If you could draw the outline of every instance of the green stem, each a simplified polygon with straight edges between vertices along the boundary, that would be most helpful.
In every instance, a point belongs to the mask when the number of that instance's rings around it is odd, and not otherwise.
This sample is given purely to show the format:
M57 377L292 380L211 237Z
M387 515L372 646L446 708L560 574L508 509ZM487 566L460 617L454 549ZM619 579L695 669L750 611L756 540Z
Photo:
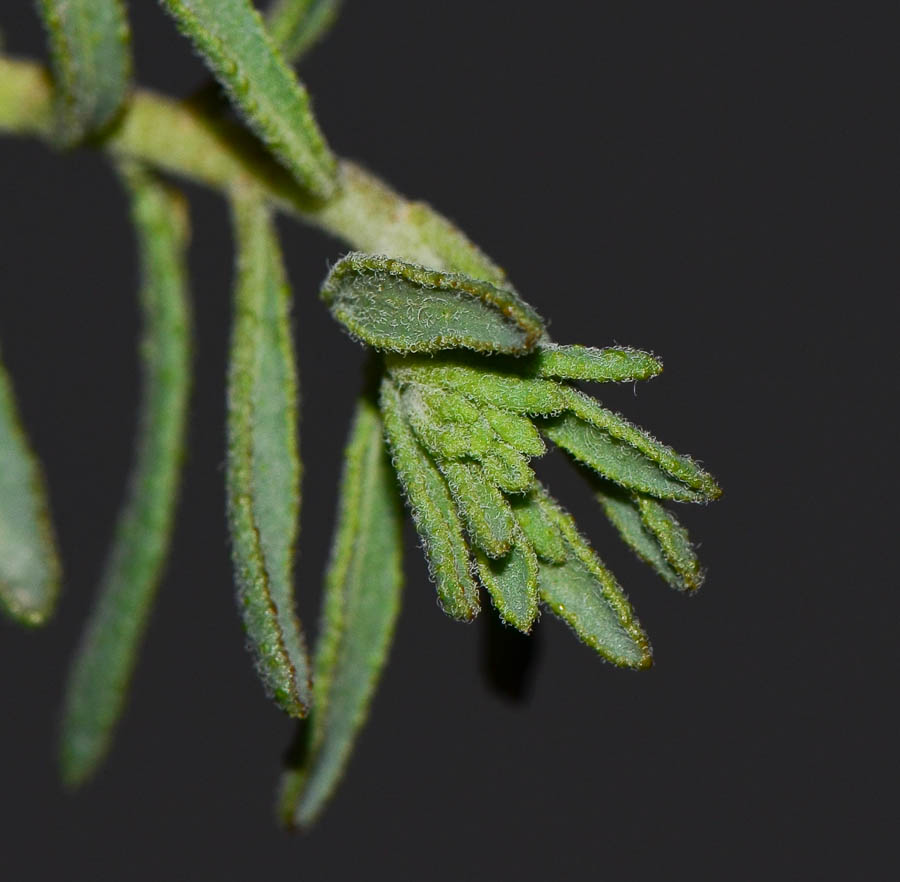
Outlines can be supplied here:
M453 270L509 288L505 273L477 248L459 229L425 203L407 200L371 173L346 159L339 162L340 187L336 196L319 202L303 192L243 127L215 117L198 105L175 101L146 90L135 90L120 122L102 142L103 148L115 155L141 160L159 170L222 190L228 190L243 179L256 183L276 207L330 233L361 251L387 255L442 270ZM53 132L52 83L49 73L38 64L0 55L0 133L35 136L50 142Z

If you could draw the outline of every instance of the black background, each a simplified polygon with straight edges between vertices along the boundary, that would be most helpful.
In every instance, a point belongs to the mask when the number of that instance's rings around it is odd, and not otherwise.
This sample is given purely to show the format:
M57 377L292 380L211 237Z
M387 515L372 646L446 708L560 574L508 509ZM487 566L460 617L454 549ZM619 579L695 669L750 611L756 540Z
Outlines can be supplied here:
M349 1L333 34L302 66L323 127L337 152L360 159L410 196L427 198L508 269L523 295L549 318L558 341L641 346L664 356L666 374L639 388L600 389L603 398L678 448L700 456L726 488L721 502L685 512L710 576L696 600L672 593L616 541L584 487L554 454L541 470L624 583L655 646L656 668L638 675L605 666L549 616L539 626L537 666L526 702L510 702L489 689L480 671L485 623L464 627L441 616L410 531L404 608L391 661L344 784L313 834L291 838L272 819L273 786L292 727L265 699L249 663L234 606L223 513L223 391L232 256L225 206L218 196L190 186L194 232L191 256L198 336L191 450L172 559L115 749L97 780L76 798L61 793L52 763L58 706L67 661L90 602L129 467L137 394L135 256L122 195L99 154L61 155L35 143L0 138L0 331L27 428L46 466L67 576L59 615L39 634L0 622L0 874L9 879L329 879L480 880L586 878L802 879L895 878L891 707L896 701L895 383L896 281L889 278L888 252L896 247L896 193L881 161L895 104L892 30L860 4L524 4L508 0L438 3ZM299 224L283 223L284 245L296 295L296 329L304 394L302 440L306 467L298 589L302 617L314 629L342 447L363 356L316 300L317 285L345 246ZM206 80L202 66L154 3L132 3L139 81L181 96ZM4 3L0 19L8 52L43 56L42 34L29 4Z

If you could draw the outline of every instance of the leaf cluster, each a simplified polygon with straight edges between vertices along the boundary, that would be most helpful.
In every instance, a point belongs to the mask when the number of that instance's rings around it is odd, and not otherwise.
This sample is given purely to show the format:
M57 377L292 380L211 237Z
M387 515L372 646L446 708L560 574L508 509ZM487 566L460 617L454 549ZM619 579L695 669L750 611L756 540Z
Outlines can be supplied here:
M143 391L133 473L92 612L70 672L60 739L61 776L73 787L89 779L110 749L170 546L187 432L192 347L187 253L189 228L185 199L151 165L191 174L222 187L231 209L235 246L232 337L227 372L227 511L237 604L261 683L276 705L304 726L281 783L278 814L287 826L307 826L317 817L340 779L386 660L401 600L403 499L420 536L441 608L454 619L472 621L486 593L504 624L531 633L543 608L564 620L584 643L617 666L642 670L651 664L650 644L619 584L569 515L537 478L533 465L553 443L581 467L606 515L628 545L675 589L694 591L703 575L686 531L665 503L706 503L721 492L710 474L584 392L579 384L636 382L656 376L663 367L653 354L632 348L559 345L499 269L450 223L422 203L407 203L333 155L313 115L308 94L291 67L336 17L336 0L278 0L264 18L249 0L160 0L204 60L262 156L245 163L234 143L248 135L225 127L219 106L200 124L171 130L172 155L122 158L123 144L137 154L157 136L131 95L127 15L121 0L40 0L53 67L53 135L62 146L90 142L120 157L113 166L129 198L141 266ZM374 353L347 441L331 559L325 577L324 611L312 662L296 607L294 566L303 480L298 427L299 387L291 323L292 299L273 213L272 182L286 178L295 205L342 228L354 250L336 262L321 287L321 298L341 327ZM17 418L11 382L0 367L0 606L26 626L46 622L56 601L61 575L40 468Z

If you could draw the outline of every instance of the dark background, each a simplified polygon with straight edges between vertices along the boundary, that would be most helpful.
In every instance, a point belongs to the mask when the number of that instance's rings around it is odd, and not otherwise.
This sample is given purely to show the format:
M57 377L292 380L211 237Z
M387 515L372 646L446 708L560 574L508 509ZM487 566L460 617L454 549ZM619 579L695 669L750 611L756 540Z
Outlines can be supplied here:
M636 675L604 665L549 616L537 630L537 662L526 702L513 703L490 690L481 673L485 622L463 627L440 615L411 531L404 609L390 663L343 787L311 836L290 838L272 820L273 787L292 726L266 701L250 667L234 605L223 513L223 391L232 256L225 206L218 196L191 186L197 342L190 457L172 558L114 752L96 781L76 798L62 794L54 774L55 727L66 665L91 598L128 472L137 396L135 258L122 195L99 154L59 155L36 143L0 138L0 332L28 431L45 463L67 575L61 608L47 630L28 634L0 621L0 873L9 880L316 879L486 880L583 878L716 880L894 878L895 789L892 783L897 615L895 512L897 291L887 263L897 241L896 193L881 161L896 104L893 31L861 4L524 4L508 0L437 3L348 1L333 35L302 66L323 127L337 152L360 159L410 196L428 198L503 265L561 342L633 344L663 355L667 372L641 388L600 389L601 396L678 448L701 457L727 491L719 503L685 512L710 576L696 600L672 592L617 542L585 489L555 454L541 470L620 577L655 645L656 667ZM313 630L344 438L363 354L330 320L315 293L327 267L347 246L287 221L283 241L295 290L306 470L298 592L302 616ZM207 76L155 3L132 2L139 81L172 94L188 94ZM3 4L0 20L9 52L43 56L42 34L29 4Z

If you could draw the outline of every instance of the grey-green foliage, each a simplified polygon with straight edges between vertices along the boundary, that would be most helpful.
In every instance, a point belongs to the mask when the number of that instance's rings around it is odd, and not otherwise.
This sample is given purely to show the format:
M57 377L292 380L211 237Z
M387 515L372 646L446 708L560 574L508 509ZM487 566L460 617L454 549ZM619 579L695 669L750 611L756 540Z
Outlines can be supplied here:
M396 485L384 441L384 430L376 404L367 398L360 399L345 456L337 524L331 560L325 579L324 613L315 658L314 703L306 734L303 761L284 772L279 813L287 826L306 826L314 820L337 784L357 733L367 714L368 706L386 657L399 608L402 579L402 512Z
M533 465L551 440L584 467L604 510L627 543L677 589L696 590L703 576L686 531L662 501L707 502L721 492L708 472L582 392L575 383L634 382L658 375L663 365L651 353L620 346L599 348L554 343L542 318L515 291L504 272L448 221L424 203L407 201L360 168L333 158L312 114L308 95L289 66L329 27L339 0L276 0L264 22L250 0L160 0L205 59L262 146L255 151L242 132L199 101L180 105L143 93L127 107L129 61L125 17L119 0L38 0L48 29L55 72L56 128L64 144L95 136L93 143L223 188L232 200L238 260L228 387L227 511L240 611L263 683L280 707L293 717L307 716L304 752L293 757L281 783L280 815L287 826L306 826L318 816L343 771L385 660L399 605L402 489L423 545L440 604L449 616L468 622L480 612L482 587L504 623L528 633L544 607L567 623L582 641L617 666L641 670L651 663L650 645L617 581L568 515L538 480ZM189 379L184 260L187 228L180 200L139 166L125 168L144 265L145 398L134 478L105 571L99 599L71 675L62 736L62 772L69 784L85 780L108 749L167 549L176 496ZM355 337L374 350L375 393L360 398L347 452L313 682L295 606L293 565L300 503L297 384L290 323L290 298L268 198L345 237L352 247L389 254L350 253L334 266L320 292L334 316ZM59 574L39 471L15 415L10 382L0 368L0 602L26 625L45 621L55 599ZM50 101L40 72L0 59L2 69L28 87L27 100L0 85L0 113L19 119L23 130L50 136ZM267 149L290 173L269 162Z
M181 30L193 42L248 124L278 160L290 170L298 182L314 197L325 200L336 192L338 185L336 161L329 149L312 114L307 92L283 59L266 31L262 18L249 0L159 0L175 18Z
M266 19L267 30L284 58L291 63L297 63L307 51L324 36L336 19L341 5L341 0L275 0L267 12Z
M618 585L555 502L538 486L529 459L545 452L538 431L607 480L611 499L627 498L635 520L623 534L632 547L641 538L640 553L672 582L687 588L699 586L700 569L684 529L653 497L701 502L720 493L713 479L692 460L675 452L571 385L571 380L620 381L656 375L662 365L645 352L618 347L603 350L553 344L544 336L531 354L519 359L441 352L431 356L390 354L385 358L392 391L391 407L410 447L428 463L435 463L444 481L434 492L450 496L467 531L477 574L506 622L527 632L537 609L527 603L534 579L527 563L540 559L540 595L550 608L560 614L583 640L612 662L635 668L649 665L649 647ZM403 469L398 472L411 500L410 488L420 476ZM419 524L427 549L436 543ZM376 291L371 296L376 307L382 296Z
M129 28L124 5L120 0L36 0L48 35L56 89L57 136L62 144L70 146L99 131L110 123L123 106L130 85L131 63Z
M701 587L703 576L699 562L685 529L672 514L656 500L639 493L630 492L607 482L595 483L597 497L609 519L636 554L655 569L664 580L674 587L683 590L693 590Z
M662 372L662 363L649 353L627 347L611 347L600 349L578 345L564 346L549 344L542 347L524 366L525 370L532 370L535 376L598 382L624 382L649 379Z
M512 291L459 273L444 273L387 257L352 253L340 260L332 269L322 287L321 294L334 316L354 336L375 349L404 353L431 352L462 347L482 352L523 354L531 350L544 331L542 322L535 312Z
M79 645L69 679L61 734L60 759L63 781L74 787L90 776L108 751L115 726L125 705L127 690L165 561L168 555L183 458L190 379L190 317L186 271L188 224L185 199L138 166L123 166L121 176L131 199L131 211L139 247L142 277L141 302L144 330L141 351L143 362L143 400L133 472L128 497L120 515L96 602Z
M29 446L17 412L11 381L0 361L0 608L23 625L33 626L43 624L53 611L59 590L60 568L45 486L40 464Z
M297 432L297 384L289 316L290 298L271 212L255 190L235 192L232 199L238 257L235 288L235 311L228 383L228 445L227 468L228 512L239 605L261 679L278 705L292 717L306 716L310 703L310 674L303 634L294 607L293 562L300 502L300 467Z
M398 389L389 378L384 378L381 388L380 405L397 475L404 489L416 527L423 541L432 577L435 581L442 608L451 617L466 621L473 619L480 609L478 590L472 575L472 564L464 534L463 526L446 483L431 457L419 444L409 426Z
M549 522L558 529L567 553L566 559L562 564L542 563L539 577L541 598L551 610L571 626L579 638L605 658L619 666L640 669L650 666L652 659L649 643L618 583L578 531L572 518L561 509L544 490L538 489L535 494L536 502Z

